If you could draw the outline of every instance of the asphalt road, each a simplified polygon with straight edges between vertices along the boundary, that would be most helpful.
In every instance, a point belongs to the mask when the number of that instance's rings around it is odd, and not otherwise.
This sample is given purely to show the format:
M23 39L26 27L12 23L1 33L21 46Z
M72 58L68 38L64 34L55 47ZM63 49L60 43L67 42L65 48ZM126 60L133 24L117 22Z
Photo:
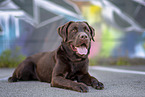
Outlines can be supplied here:
M12 73L14 69L0 69L0 97L145 97L145 65L140 65L142 66L120 66L122 67L117 66L113 66L110 68L109 66L109 69L105 67L90 67L89 71L91 75L92 75L98 79L99 81L103 82L105 86L104 90L96 90L91 87L89 87L89 92L85 93L81 93L69 90L51 87L50 88L50 84L42 82L36 81L22 82L10 83L7 81L7 77L9 77ZM116 69L120 72L115 71ZM115 68L115 70L113 69L111 68ZM126 69L128 70L123 70ZM133 70L133 74L132 72Z

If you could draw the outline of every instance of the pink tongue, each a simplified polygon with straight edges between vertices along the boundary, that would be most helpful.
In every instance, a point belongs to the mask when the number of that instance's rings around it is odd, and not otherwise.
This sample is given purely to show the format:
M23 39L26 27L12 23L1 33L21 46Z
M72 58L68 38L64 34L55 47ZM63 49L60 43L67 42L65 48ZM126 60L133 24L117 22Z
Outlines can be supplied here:
M86 55L88 51L86 47L80 46L82 47L76 47L77 50L80 55Z

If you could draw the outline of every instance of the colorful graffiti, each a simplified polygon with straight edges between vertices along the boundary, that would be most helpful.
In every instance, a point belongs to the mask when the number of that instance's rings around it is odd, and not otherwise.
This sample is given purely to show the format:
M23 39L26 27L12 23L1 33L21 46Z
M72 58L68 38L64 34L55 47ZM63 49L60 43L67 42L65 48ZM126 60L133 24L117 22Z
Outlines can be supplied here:
M6 49L7 49L11 48L16 38L18 38L20 34L18 30L19 28L18 19L13 16L22 15L22 13L20 12L8 12L0 11L0 22L1 30L0 34L1 32L0 37L0 47L1 45L0 49L0 53Z
M141 13L145 6L141 3L135 0L133 1L124 0L115 2L111 0L77 0L68 0L70 1L64 0L60 1L56 0L31 0L28 2L22 2L18 0L9 1L13 6L8 6L0 6L0 55L4 50L9 49L13 50L16 46L21 47L21 51L23 54L28 56L32 54L44 51L51 51L58 47L60 43L61 39L58 35L56 29L61 25L71 20L78 21L86 20L89 24L95 28L96 35L95 36L95 42L92 42L91 52L89 57L118 57L131 57L129 58L140 57L145 58L145 33L144 22L141 22L139 19L145 20L145 14ZM126 7L127 10L123 10L122 6ZM19 7L12 7L15 5ZM130 9L132 6L134 10ZM124 4L127 2L129 5ZM50 5L52 7L46 7ZM9 10L13 8L15 10ZM26 7L21 5L26 5ZM139 17L139 15L143 17Z
M105 5L101 6L99 2L99 4L95 2L95 3L90 4L87 6L82 6L82 9L83 15L88 22L96 29L96 39L95 37L96 42L94 43L93 44L91 51L90 57L96 57L94 56L103 57L131 57L129 58L140 57L145 58L145 53L143 37L144 37L144 32L145 30L140 28L141 29L135 30L137 29L133 28L130 30L125 30L130 28L128 27L129 28L122 27L121 29L120 25L114 24L110 21L116 22L114 18L116 18L112 16L113 18L108 18L110 14L108 8L106 12L107 5L106 7ZM127 24L123 23L121 20L118 22L122 23L123 26ZM109 20L105 19L107 18L111 20ZM105 11L105 15L104 13Z

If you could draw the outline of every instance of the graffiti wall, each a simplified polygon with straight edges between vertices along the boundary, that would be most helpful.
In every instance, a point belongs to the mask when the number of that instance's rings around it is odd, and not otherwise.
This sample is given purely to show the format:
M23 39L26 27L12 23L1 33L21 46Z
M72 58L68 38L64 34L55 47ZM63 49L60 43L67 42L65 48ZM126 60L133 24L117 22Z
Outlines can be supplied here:
M58 47L62 39L58 35L56 29L61 25L71 20L78 21L87 21L91 26L95 28L95 42L92 42L92 46L89 58L98 57L130 57L128 58L140 57L145 58L145 41L144 43L145 35L145 14L144 12L145 6L142 0L132 0L134 1L128 0L117 1L109 0L77 0L79 1L73 0L61 0L63 1L55 0L29 0L29 2L23 2L20 0L14 0L10 1L6 0L6 4L3 0L0 3L0 55L4 51L8 49L12 50L16 47L20 47L23 54L27 56L31 55L35 53L46 51L51 51Z
M140 20L144 20L145 18L141 16L144 16L145 14L143 14L143 9L145 9L145 6L138 2L134 2L130 0L115 1L111 0L102 0L102 2L101 2L97 0L96 1L92 1L92 3L81 7L84 18L96 29L96 34L95 38L96 40L92 47L91 57L95 56L102 57L131 57L129 58L140 57L145 58L144 38L144 34L145 30L143 26L145 25L145 24L142 24ZM141 14L140 18L139 20L139 14L140 16ZM126 8L125 10L123 9ZM139 1L141 0L137 0Z

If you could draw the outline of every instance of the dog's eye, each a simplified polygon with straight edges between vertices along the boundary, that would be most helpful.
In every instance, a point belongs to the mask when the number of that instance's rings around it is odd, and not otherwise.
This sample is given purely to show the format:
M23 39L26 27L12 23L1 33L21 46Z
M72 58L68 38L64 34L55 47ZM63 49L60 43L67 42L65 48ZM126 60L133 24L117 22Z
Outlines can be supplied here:
M87 29L85 29L85 32L89 32L89 30Z
M73 29L72 32L77 32L77 30L75 29Z

